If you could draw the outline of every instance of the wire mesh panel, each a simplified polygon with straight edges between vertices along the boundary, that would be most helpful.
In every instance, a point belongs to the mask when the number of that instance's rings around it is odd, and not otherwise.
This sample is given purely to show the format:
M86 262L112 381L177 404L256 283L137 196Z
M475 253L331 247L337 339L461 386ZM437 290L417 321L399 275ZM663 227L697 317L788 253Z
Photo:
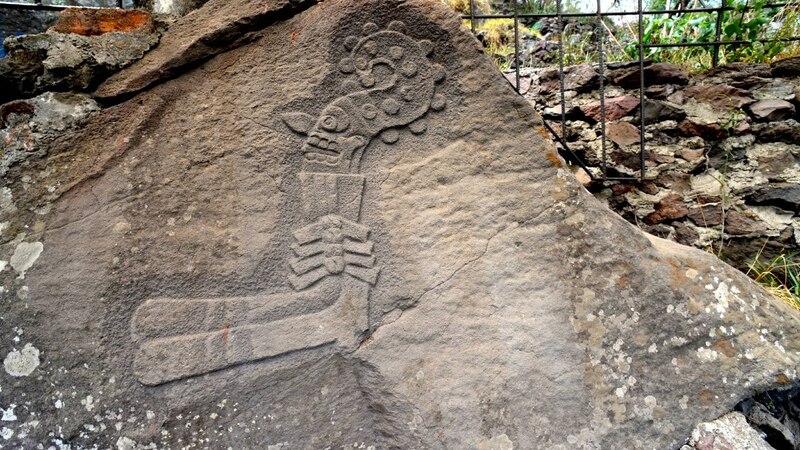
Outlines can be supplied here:
M557 48L549 50L556 58L549 63L558 68L560 114L558 131L545 119L544 124L559 145L562 153L568 160L581 166L592 179L624 181L643 181L647 178L646 121L644 110L648 100L644 90L648 85L646 68L654 57L658 60L668 59L670 49L696 49L708 58L707 67L715 67L737 52L769 45L774 49L777 43L797 43L800 39L796 34L798 26L788 27L790 34L770 30L758 16L771 17L774 23L780 20L775 18L775 11L783 11L789 8L800 9L797 3L766 3L762 0L739 0L735 5L729 0L716 0L717 4L709 4L715 0L679 0L673 5L667 0L661 0L661 7L646 9L643 0L620 7L616 1L605 8L600 0L582 4L587 11L565 10L564 0L554 0L553 4L544 0L521 0L501 4L500 11L481 11L477 4L487 0L470 0L468 14L462 15L469 23L473 33L480 33L476 24L502 20L513 22L513 51L508 56L507 68L513 68L513 76L506 76L518 92L522 93L520 70L526 63L520 56L520 25L522 21L542 22L549 19L555 28ZM567 103L565 95L565 67L575 62L573 41L576 36L585 44L585 29L574 24L591 25L591 51L580 50L585 61L593 64L599 76L597 93L599 105L600 155L599 172L595 173L581 157L569 147L567 137ZM639 72L632 78L639 96L638 131L638 166L636 172L627 174L610 173L608 144L606 134L607 116L606 81L609 63L627 63ZM615 20L625 23L632 39L625 45L619 42L610 31L609 23ZM684 24L679 33L663 36L653 32L655 27L667 27L676 24ZM800 15L787 15L783 20L800 20ZM609 46L613 42L616 48L612 51ZM501 68L507 62L499 61ZM660 0L649 0L654 4Z

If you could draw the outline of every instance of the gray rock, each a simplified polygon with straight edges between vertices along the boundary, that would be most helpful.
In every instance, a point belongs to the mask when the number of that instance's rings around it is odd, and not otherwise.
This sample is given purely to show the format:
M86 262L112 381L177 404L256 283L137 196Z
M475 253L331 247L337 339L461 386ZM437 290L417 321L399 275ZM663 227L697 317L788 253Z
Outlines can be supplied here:
M645 100L644 112L645 122L646 124L650 124L666 120L683 121L688 115L676 105L666 101L650 100ZM638 113L635 118L635 122L639 123L640 118Z
M600 79L599 75L593 66L589 64L581 64L579 65L564 67L564 90L569 91L586 92L594 90L598 88ZM558 93L560 89L560 85L559 72L558 68L549 68L544 70L539 74L540 92L550 94Z
M26 160L45 156L49 144L65 132L80 125L89 114L99 109L98 105L85 94L63 93L46 93L31 99L11 102L0 106L0 140L2 151L2 159L0 159L0 176L5 176L11 167Z
M778 207L784 209L800 212L800 185L793 183L779 183L775 184L770 184L756 189L753 193L746 196L746 200L750 203L758 205L769 205Z
M782 121L755 124L752 131L757 135L759 142L780 142L796 144L800 141L800 123L793 119L789 119Z
M773 62L771 65L772 74L775 76L786 77L796 77L800 76L800 55Z
M793 104L785 100L775 99L770 99L766 100L760 100L747 106L747 109L752 118L758 121L780 121L792 118L795 113L795 108Z
M773 416L765 406L757 402L749 402L743 412L749 423L765 434L766 441L776 448L797 448L800 443L797 436L785 425L777 418Z
M240 15L240 21L218 23L224 35L248 38L216 42L227 50L202 62L191 45L166 50L119 74L114 86L133 96L92 116L84 128L54 142L44 158L8 172L0 199L15 208L0 208L0 260L7 261L20 244L43 246L21 280L14 268L0 272L4 298L0 320L0 342L38 349L39 362L26 377L0 371L0 405L20 404L3 445L17 449L68 445L87 448L183 447L234 448L512 448L679 448L697 423L717 418L743 399L797 375L800 328L799 314L711 255L643 234L598 203L579 183L554 148L537 113L503 81L458 16L435 0L345 0L318 4L302 12L286 10L273 21L251 21L240 3L211 3L179 20ZM179 70L176 61L196 63Z
M4 8L0 10L0 43L7 37L23 34L31 34L44 32L50 24L56 20L57 13L52 11L39 11L21 10ZM0 44L0 58L5 55L5 51Z
M732 412L710 422L699 424L692 434L692 438L687 447L690 449L703 450L774 450L757 431L750 427L742 414L738 412Z
M48 32L40 34L26 35L8 38L4 43L8 55L0 61L0 83L9 88L0 91L0 102L31 96L46 91L84 91L91 90L112 73L138 60L159 41L156 33L121 33L115 32L92 36Z

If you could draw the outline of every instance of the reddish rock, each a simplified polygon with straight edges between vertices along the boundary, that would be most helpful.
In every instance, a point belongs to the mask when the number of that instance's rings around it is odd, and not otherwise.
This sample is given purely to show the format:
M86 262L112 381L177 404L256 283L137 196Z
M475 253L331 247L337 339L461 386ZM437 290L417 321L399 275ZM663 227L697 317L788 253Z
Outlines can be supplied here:
M619 119L630 113L639 106L639 99L626 95L617 97L605 99L605 117L607 121L611 121ZM599 122L601 119L601 105L599 100L584 105L580 107L581 111L587 116Z
M699 136L707 140L719 140L727 137L728 133L717 123L704 123L688 119L681 122L678 126L678 130L682 135L690 137Z
M698 85L687 88L683 91L684 96L700 101L721 109L740 108L750 103L754 102L748 91L728 85L722 84L720 85Z
M613 142L621 146L627 146L637 144L640 142L640 129L628 122L614 122L606 125L606 137Z
M676 151L675 155L687 161L696 161L702 158L705 154L705 150L701 148L702 149L692 149L684 148Z
M669 84L684 85L688 83L688 76L685 71L676 65L668 63L656 63L644 68L644 81L645 87L657 85ZM640 86L639 66L612 75L612 80L615 84L627 89L634 89Z
M154 31L153 19L149 13L139 10L107 9L87 9L71 8L61 12L57 21L49 30L54 32L83 35L88 36L105 34L111 32L137 32L148 33Z
M581 64L564 68L564 90L568 91L571 90L582 92L590 91L596 89L599 85L599 75L592 65L588 64ZM557 93L560 89L560 85L559 72L558 68L549 68L542 71L539 75L540 91L544 93Z
M734 210L730 210L725 215L725 233L732 235L743 235L766 231L768 227L763 222L753 219L742 213Z
M793 117L795 113L795 107L788 101L777 99L760 100L747 106L747 111L755 120L768 122L785 120Z
M666 221L679 219L687 216L689 212L683 201L683 197L674 193L668 195L655 204L655 211L644 218L644 222L650 225L652 225Z
M629 183L618 183L620 184L615 184L611 186L612 194L616 196L620 196L632 191L636 188L635 184Z
M693 221L696 225L706 227L716 226L722 224L724 214L721 205L717 204L710 204L699 207L692 208L687 215L689 219Z
M660 190L654 181L648 180L642 183L640 187L640 190L645 193L648 194L652 195L656 195Z

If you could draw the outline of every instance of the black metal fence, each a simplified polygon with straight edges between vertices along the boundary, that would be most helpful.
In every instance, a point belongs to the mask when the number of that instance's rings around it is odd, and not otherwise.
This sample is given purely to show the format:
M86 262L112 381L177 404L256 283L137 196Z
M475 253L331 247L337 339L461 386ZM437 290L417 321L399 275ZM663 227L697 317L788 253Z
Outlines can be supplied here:
M513 62L515 70L515 89L520 92L520 69L522 65L520 58L520 20L527 20L553 18L557 19L558 39L558 64L561 108L560 133L556 132L545 120L545 126L560 145L562 153L572 161L577 162L593 180L628 181L642 181L646 180L645 124L645 116L642 112L645 105L645 49L652 48L713 47L712 67L718 66L720 48L727 46L746 46L761 42L787 42L800 41L800 36L768 39L738 40L721 40L723 16L726 11L748 12L756 9L748 4L738 9L722 0L719 7L707 8L685 8L645 10L643 6L643 0L637 0L637 9L633 11L601 12L601 0L597 0L595 13L563 12L563 0L556 0L554 13L521 13L519 3L514 0L511 14L476 14L475 0L470 0L469 13L461 17L470 21L471 30L475 33L477 21L487 19L513 19L514 47ZM638 39L636 43L638 59L631 62L638 62L640 114L639 166L638 177L608 177L608 152L606 136L606 116L604 84L605 80L606 62L604 45L605 41L603 19L621 16L637 16ZM565 22L580 18L594 18L597 32L597 66L599 74L600 125L602 153L601 158L600 176L595 175L580 157L570 149L566 138L567 134L566 105L564 85L564 38ZM716 13L716 18L714 38L712 41L656 43L645 42L643 30L646 16L655 15L691 14L692 13ZM759 8L784 8L792 3L767 3Z

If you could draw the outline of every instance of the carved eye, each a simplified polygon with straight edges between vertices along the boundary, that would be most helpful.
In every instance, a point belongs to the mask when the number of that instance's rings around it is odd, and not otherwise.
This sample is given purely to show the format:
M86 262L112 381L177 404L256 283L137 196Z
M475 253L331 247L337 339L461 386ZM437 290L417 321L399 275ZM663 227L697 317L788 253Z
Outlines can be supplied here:
M345 130L350 126L347 114L341 108L333 107L320 119L319 126L326 131L335 132L340 132Z
M327 115L322 118L322 122L321 124L323 128L329 131L335 131L337 127L337 119L331 115Z

